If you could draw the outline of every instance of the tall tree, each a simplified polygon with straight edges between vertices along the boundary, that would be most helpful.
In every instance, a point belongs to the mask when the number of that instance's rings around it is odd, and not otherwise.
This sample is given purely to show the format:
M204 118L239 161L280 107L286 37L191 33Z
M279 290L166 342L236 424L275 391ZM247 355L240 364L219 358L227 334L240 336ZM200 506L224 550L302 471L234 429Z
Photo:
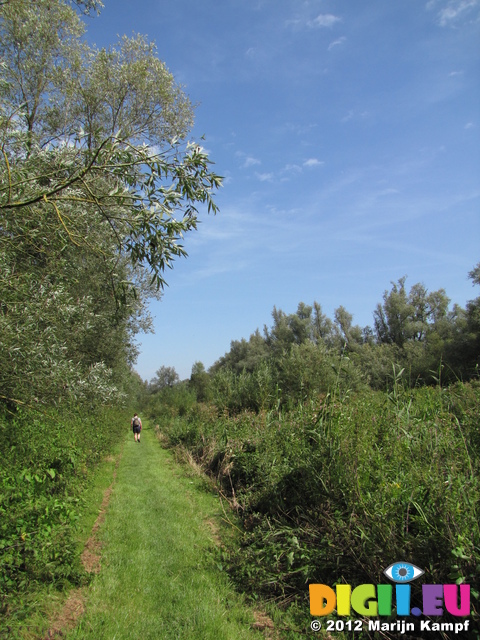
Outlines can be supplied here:
M374 324L378 342L393 344L402 347L409 341L423 342L427 337L428 333L442 322L447 315L448 307L450 302L443 289L429 293L423 284L414 284L408 294L405 285L406 277L401 277L397 283L392 283L391 292L385 291L383 296L384 304L378 304L374 314Z
M156 371L154 378L150 381L149 386L149 391L155 392L161 390L165 388L174 386L179 380L179 376L176 371L174 367L162 366Z
M454 335L450 342L449 347L448 361L456 372L457 374L466 379L479 375L480 365L480 296L467 302L466 309L455 307L453 320L454 328ZM468 274L474 285L480 285L480 262Z
M317 302L314 302L313 306L314 312L313 325L312 332L314 341L322 341L326 344L330 345L332 341L332 337L333 323L322 311L321 305Z
M352 325L353 317L342 305L334 311L336 328L341 342L350 349L354 349L356 345L362 344L363 340L362 329L357 325Z
M206 371L202 362L198 361L193 364L189 384L195 391L198 402L205 402L211 398L211 382L209 374Z
M185 137L193 121L193 106L156 55L155 46L142 37L124 38L109 50L98 50L82 42L83 22L69 3L61 0L10 0L0 6L0 52L4 62L0 67L0 160L0 266L0 327L4 366L0 374L0 395L16 398L21 394L40 396L43 389L50 389L48 396L61 395L67 389L79 388L91 369L113 371L133 361L136 352L132 341L135 331L149 324L143 308L145 299L165 284L164 273L177 257L186 255L181 238L196 227L199 203L216 212L212 194L222 181L211 169L209 158L199 145L186 143ZM92 0L74 3L86 11L98 9L102 3ZM82 328L74 339L67 331L75 320ZM29 314L21 315L22 306Z

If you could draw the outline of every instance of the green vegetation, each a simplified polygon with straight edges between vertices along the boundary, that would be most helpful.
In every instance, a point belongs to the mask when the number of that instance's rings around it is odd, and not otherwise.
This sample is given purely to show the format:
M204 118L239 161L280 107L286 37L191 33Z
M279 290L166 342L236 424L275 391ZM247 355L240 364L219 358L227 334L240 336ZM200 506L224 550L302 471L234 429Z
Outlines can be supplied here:
M283 408L304 400L313 392L326 393L335 383L354 391L367 388L386 390L391 386L393 365L403 370L403 382L412 387L427 384L445 384L478 377L480 362L480 297L468 302L465 310L456 305L449 309L450 300L443 289L429 293L423 284L417 283L407 292L405 276L383 293L383 303L379 303L373 313L374 327L353 325L353 316L342 306L335 310L333 321L324 315L318 301L311 306L299 302L296 313L288 314L276 308L272 312L273 324L271 328L264 327L263 336L258 329L248 339L232 341L230 351L213 365L210 372L212 385L217 391L216 401L223 401L229 410L240 410L248 405L241 392L248 395L251 409L274 408L279 401ZM469 273L474 285L480 285L480 263ZM254 386L247 391L248 384Z
M211 556L203 521L213 509L209 495L199 507L184 478L173 481L168 455L154 447L151 431L136 449L130 438L105 533L105 565L92 590L89 611L73 637L126 637L133 628L136 637L250 637L246 619L222 570L226 568L244 593L290 609L294 627L308 627L308 582L377 582L387 564L400 559L422 566L430 582L476 582L480 566L479 501L480 297L453 309L444 289L430 292L420 282L407 289L405 276L394 283L373 312L373 327L355 327L352 315L342 306L328 319L318 303L300 303L295 314L274 308L272 327L231 344L231 350L208 370L196 361L190 379L181 382L173 368L161 367L147 388L134 372L136 334L151 327L146 302L161 293L166 268L185 253L182 237L197 227L197 205L216 212L213 194L221 183L202 147L185 142L194 117L192 105L144 36L125 37L107 50L85 44L82 13L100 9L98 0L10 0L0 3L0 603L0 637L26 637L39 600L88 581L79 558L99 491L88 497L94 470L121 446L129 406L140 404L161 428L164 440L181 450L210 476L243 524L242 538L226 546L221 559ZM478 592L472 591L473 619L478 623ZM469 274L474 284L480 284L480 263Z
M240 544L225 551L225 565L242 591L288 609L299 627L308 625L308 583L379 583L384 569L399 559L423 567L429 583L467 583L472 585L472 613L477 624L479 615L477 582L480 560L479 408L480 404L476 321L480 298L469 303L466 311L449 312L445 292L428 293L418 284L407 295L402 278L375 311L376 331L352 326L350 313L338 308L333 322L324 316L318 303L312 308L300 303L296 314L288 315L274 308L272 328L252 334L249 341L232 341L231 350L207 372L196 362L190 380L150 388L146 410L159 424L167 444L187 451L190 458L215 480L216 486L242 520L244 532ZM478 285L477 268L470 274ZM419 599L419 589L413 589L413 599Z
M13 637L24 628L24 622L35 610L40 593L45 594L85 582L85 574L81 566L77 527L82 512L85 508L90 472L112 450L128 423L124 412L98 408L96 415L61 414L53 410L47 415L30 412L17 411L15 417L5 415L0 423L0 522L0 604L2 612L0 627L0 637Z
M156 54L155 46L140 36L125 38L108 50L87 46L81 37L85 27L79 15L64 0L11 0L0 4L0 143L1 147L0 180L0 398L15 406L18 402L57 404L63 401L118 401L137 352L132 337L151 326L145 303L163 287L165 270L177 257L186 255L182 242L183 236L197 227L197 203L205 203L210 211L216 211L211 192L220 185L220 178L210 170L208 157L198 145L186 144L185 138L193 121L193 107Z
M409 390L398 376L390 393L365 391L350 395L339 392L302 403L295 409L283 412L242 412L234 416L222 415L214 405L195 405L186 416L162 420L161 427L171 445L186 447L197 463L216 480L217 485L244 523L242 543L225 554L225 562L241 590L284 606L294 604L303 623L308 612L308 582L357 584L382 582L382 570L398 559L413 563L425 569L428 583L466 582L472 585L472 604L478 615L478 594L475 589L480 561L479 502L480 494L478 408L480 404L480 383L456 384L445 390L440 387Z
M172 456L158 446L153 430L143 428L140 446L135 444L130 433L124 448L108 510L108 516L101 533L103 543L102 570L93 581L87 605L87 612L69 638L113 638L122 639L141 638L227 640L262 638L261 634L252 630L254 618L230 584L225 573L219 571L215 538L220 530L222 513L218 502L212 494L206 493L197 476L187 477L174 462Z
M146 306L148 299L159 295L165 282L164 273L177 257L186 256L181 239L196 228L198 204L216 212L212 194L222 181L211 171L208 157L199 145L185 141L193 122L193 106L157 56L155 46L140 35L122 39L107 50L88 46L83 38L85 27L82 15L103 7L98 0L10 0L0 3L0 511L0 635L11 637L20 629L40 591L77 585L85 579L80 565L76 525L82 511L88 478L98 463L114 450L126 421L126 407L136 402L144 384L132 370L137 353L134 339L139 330L149 331L151 322Z

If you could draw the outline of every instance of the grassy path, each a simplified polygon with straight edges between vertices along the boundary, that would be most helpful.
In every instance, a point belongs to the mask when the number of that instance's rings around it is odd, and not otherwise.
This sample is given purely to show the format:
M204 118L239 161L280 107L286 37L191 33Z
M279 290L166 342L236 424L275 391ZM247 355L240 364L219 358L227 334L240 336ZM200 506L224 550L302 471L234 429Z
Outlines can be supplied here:
M195 481L187 477L173 460L171 454L160 447L152 430L143 429L141 444L136 444L131 433L125 443L106 517L100 535L103 544L101 570L91 585L84 615L76 628L66 636L70 639L120 640L124 639L227 640L263 638L261 633L252 629L253 617L230 587L226 577L216 566L212 536L211 522L219 518L219 506L215 497L200 490Z

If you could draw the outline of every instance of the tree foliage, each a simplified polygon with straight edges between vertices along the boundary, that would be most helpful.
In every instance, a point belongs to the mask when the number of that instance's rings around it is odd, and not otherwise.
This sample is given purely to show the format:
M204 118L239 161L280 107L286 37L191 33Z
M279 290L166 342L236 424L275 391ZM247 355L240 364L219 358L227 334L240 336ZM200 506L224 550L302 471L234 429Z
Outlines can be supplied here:
M176 371L174 367L161 366L156 372L154 378L150 381L149 388L152 392L164 389L164 388L171 387L179 381L179 376Z
M210 378L202 362L198 361L193 364L189 382L191 388L193 388L196 394L198 402L205 402L211 399Z
M378 341L382 343L390 343L402 347L409 341L421 342L427 339L430 332L435 331L446 317L448 306L450 301L443 289L429 293L423 284L418 283L413 286L408 294L405 287L406 277L402 277L397 283L392 283L392 288L390 292L385 291L383 304L378 304L374 314L375 329Z
M216 404L233 412L250 409L287 407L328 392L335 384L346 390L362 390L368 385L374 389L389 389L394 384L398 371L403 370L404 379L410 386L437 383L447 383L459 379L467 380L478 373L480 350L480 297L468 302L465 310L457 305L450 309L445 289L429 292L423 283L414 284L408 292L405 277L401 277L383 296L383 302L378 304L373 314L374 326L361 327L353 323L353 316L342 306L335 309L333 321L324 314L318 301L311 306L300 302L295 313L288 314L274 306L272 313L272 327L264 327L263 336L258 330L247 339L232 340L230 350L210 368ZM469 275L476 285L480 281L480 264Z
M117 391L124 371L135 361L134 334L150 326L144 303L150 296L159 294L165 283L165 270L172 267L175 259L187 255L183 246L183 235L196 229L199 204L216 213L212 193L221 183L202 147L185 139L193 121L193 106L156 54L155 46L140 35L125 37L107 50L88 46L81 38L85 27L77 10L63 0L12 0L0 6L0 143L1 147L0 186L0 333L2 344L0 394L5 398L46 402L64 395L83 398L87 387L106 400ZM102 3L91 1L73 3L83 11L97 11Z

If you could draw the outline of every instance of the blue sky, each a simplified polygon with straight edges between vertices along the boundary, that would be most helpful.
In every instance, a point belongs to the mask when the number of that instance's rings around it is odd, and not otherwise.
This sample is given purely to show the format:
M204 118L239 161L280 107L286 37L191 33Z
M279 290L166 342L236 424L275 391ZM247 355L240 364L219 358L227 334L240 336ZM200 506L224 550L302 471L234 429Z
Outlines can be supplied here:
M166 277L169 284L161 301L151 304L156 334L138 336L142 346L136 369L144 379L151 379L161 366L174 366L181 378L189 377L193 362L202 361L207 368L229 349L231 340L246 338L257 328L270 325L273 306L292 314L300 301L310 304L316 299L330 318L341 304L353 315L355 325L373 325L372 312L391 282L407 275L407 288L420 281L430 290L444 288L453 303L462 305L478 295L467 275L480 259L480 0L106 0L101 16L88 20L88 39L101 47L115 42L118 34L143 33L156 42L160 57L197 106L193 139L205 135L204 145L225 181L216 198L221 211L216 217L202 212L199 229L185 240L189 258L178 261Z

